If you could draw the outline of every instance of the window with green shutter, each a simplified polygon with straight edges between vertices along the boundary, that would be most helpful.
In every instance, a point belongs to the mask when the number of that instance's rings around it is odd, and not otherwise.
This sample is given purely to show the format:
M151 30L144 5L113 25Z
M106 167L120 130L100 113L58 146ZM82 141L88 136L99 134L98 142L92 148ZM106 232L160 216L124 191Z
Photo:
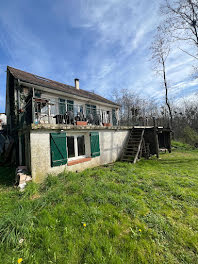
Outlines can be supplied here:
M51 157L51 166L53 167L57 166L64 165L67 163L67 156L66 139L66 133L51 133L50 136Z
M99 133L97 132L91 132L90 135L91 151L91 156L94 157L100 156L100 150L99 137Z

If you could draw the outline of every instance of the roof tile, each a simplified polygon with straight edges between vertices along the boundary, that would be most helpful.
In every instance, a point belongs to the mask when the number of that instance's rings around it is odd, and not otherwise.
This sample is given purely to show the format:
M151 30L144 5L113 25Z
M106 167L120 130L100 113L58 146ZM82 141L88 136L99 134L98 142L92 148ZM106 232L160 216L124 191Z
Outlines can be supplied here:
M26 72L9 66L7 68L14 77L23 81L33 84L38 85L52 89L65 92L70 94L80 96L91 100L95 100L100 102L114 105L118 107L121 106L109 100L94 93L84 90L80 89L78 90L73 86L68 85L51 80L43 77Z

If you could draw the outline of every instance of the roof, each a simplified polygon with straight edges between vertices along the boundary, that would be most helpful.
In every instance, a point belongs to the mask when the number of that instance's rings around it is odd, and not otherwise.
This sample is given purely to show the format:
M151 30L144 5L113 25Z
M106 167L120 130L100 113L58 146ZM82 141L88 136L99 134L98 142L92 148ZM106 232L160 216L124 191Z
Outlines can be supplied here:
M72 86L57 82L43 77L26 72L9 66L7 66L7 68L14 77L21 80L22 81L41 86L49 88L55 90L65 92L69 94L78 96L92 100L113 105L119 107L120 105L103 97L91 92L89 92L85 90L79 89L79 90Z

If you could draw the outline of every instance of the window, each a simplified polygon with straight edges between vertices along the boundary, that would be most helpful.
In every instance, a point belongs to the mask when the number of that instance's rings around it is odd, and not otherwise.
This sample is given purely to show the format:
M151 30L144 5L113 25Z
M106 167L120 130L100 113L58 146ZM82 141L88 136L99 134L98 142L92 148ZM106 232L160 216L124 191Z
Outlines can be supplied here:
M73 113L74 109L74 101L70 100L67 100L67 111L72 111Z
M95 115L96 113L96 107L97 106L93 105L86 104L86 115L91 114Z
M39 90L35 90L34 95L35 93L35 97L40 98L41 98L41 92Z
M73 159L83 156L85 156L85 139L84 135L75 135L73 136L67 136L67 144L68 158Z
M78 151L78 156L86 155L85 154L85 147L84 138L84 134L83 136L79 136L77 137Z
M65 99L61 99L60 97L59 102L59 114L62 115L60 114L64 115L66 112L66 106Z
M68 136L67 139L68 155L68 159L69 158L75 157L75 153L74 140L74 136Z
M57 114L56 109L56 100L54 99L50 99L50 115L55 116Z

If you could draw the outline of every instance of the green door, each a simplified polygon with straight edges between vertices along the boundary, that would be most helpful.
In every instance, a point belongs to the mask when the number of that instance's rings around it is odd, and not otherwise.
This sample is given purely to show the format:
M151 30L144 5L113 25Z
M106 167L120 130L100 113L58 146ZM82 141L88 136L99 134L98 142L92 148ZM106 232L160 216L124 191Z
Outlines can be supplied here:
M51 166L53 167L57 166L64 165L67 163L67 155L66 138L66 133L51 133L50 136L51 154Z
M91 152L91 157L101 156L100 155L100 150L99 137L99 133L97 132L91 132L90 135Z

